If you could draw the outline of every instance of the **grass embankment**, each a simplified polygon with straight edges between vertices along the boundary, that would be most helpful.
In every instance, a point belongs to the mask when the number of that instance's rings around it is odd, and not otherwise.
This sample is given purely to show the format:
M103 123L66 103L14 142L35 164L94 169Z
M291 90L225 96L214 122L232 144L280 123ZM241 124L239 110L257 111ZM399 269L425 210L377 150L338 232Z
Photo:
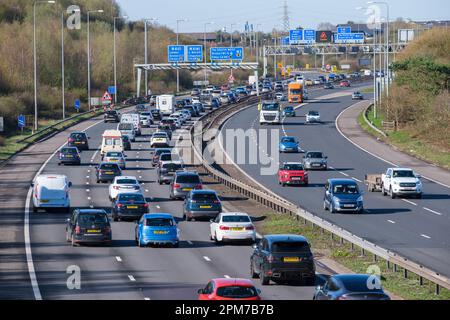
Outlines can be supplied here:
M259 232L263 234L298 234L306 237L310 242L315 255L323 255L336 261L356 273L368 273L367 267L375 265L380 268L383 287L390 292L405 299L412 300L446 300L450 299L450 291L441 287L440 295L434 295L435 286L426 280L424 280L424 285L420 286L418 276L408 273L408 279L404 278L404 270L399 266L395 272L392 265L388 268L387 263L379 258L375 262L373 255L367 252L362 256L361 250L356 247L352 250L351 245L347 242L343 242L335 236L332 240L331 234L326 231L322 233L318 228L312 228L309 222L306 226L302 221L298 221L291 217L286 215L266 214L267 218L259 227Z
M400 129L394 132L389 132L387 139L374 130L365 122L363 113L361 113L358 119L359 124L365 131L404 152L422 160L447 169L450 169L450 152L433 144L423 141L420 136L416 136L407 129ZM383 131L382 124L384 117L382 113L378 114L377 118L374 118L373 109L372 107L367 110L367 118L374 126Z

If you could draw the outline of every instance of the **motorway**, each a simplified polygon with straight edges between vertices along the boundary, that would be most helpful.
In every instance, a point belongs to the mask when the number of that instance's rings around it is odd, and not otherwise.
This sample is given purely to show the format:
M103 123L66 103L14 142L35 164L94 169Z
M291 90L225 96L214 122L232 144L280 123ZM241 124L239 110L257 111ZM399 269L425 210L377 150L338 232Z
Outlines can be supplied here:
M424 192L423 199L397 199L393 200L378 193L365 193L364 197L366 213L362 215L344 214L331 214L323 209L324 184L328 178L353 178L364 188L363 180L366 173L384 173L389 164L366 153L352 144L339 133L335 125L336 119L342 111L355 103L351 99L351 94L356 88L341 89L337 88L326 93L338 93L335 97L324 99L316 99L324 94L323 89L310 94L310 101L297 107L297 117L284 119L283 124L278 126L264 126L263 129L278 129L281 136L285 135L298 137L302 150L323 151L329 158L329 170L325 172L309 172L309 187L279 187L276 175L261 175L261 164L238 164L243 171L270 190L309 211L365 239L423 265L446 276L450 276L450 193L448 188L427 180L423 178ZM225 130L246 129L261 129L259 122L259 115L256 106L244 110L227 121L222 128L223 146L227 145ZM323 122L317 125L305 125L304 115L311 110L319 111ZM302 154L281 154L280 163L287 161L292 162L301 161ZM253 135L249 143L258 143L259 152L272 157L279 150L265 150ZM338 95L345 92L349 93L343 97ZM249 157L249 147L245 158ZM232 161L237 162L235 157Z
M136 300L148 299L155 300L188 300L197 298L197 290L204 287L210 279L220 277L238 277L249 278L249 258L252 250L250 246L237 245L217 246L209 238L209 222L182 222L182 202L169 200L169 187L156 184L156 172L150 165L149 136L153 129L143 129L143 137L138 137L132 151L127 152L128 164L124 174L137 176L149 200L151 212L164 212L173 214L180 220L181 240L180 248L138 248L134 241L134 222L112 222L113 245L109 247L71 247L65 240L65 223L69 215L55 212L45 213L30 213L31 248L38 285L43 299ZM116 124L99 123L86 131L91 138L90 143L91 150L82 152L82 166L59 166L56 157L51 157L41 173L55 173L66 174L74 184L71 190L72 207L89 208L103 208L110 212L110 203L108 199L108 184L97 184L95 177L95 165L101 160L97 149L101 143L101 135L104 130L116 128ZM255 284L260 288L264 299L283 299L287 300L312 299L314 287L273 285L262 288L256 279ZM70 266L78 266L81 270L81 290L69 290L65 284L69 276L65 270ZM317 273L327 273L318 266Z

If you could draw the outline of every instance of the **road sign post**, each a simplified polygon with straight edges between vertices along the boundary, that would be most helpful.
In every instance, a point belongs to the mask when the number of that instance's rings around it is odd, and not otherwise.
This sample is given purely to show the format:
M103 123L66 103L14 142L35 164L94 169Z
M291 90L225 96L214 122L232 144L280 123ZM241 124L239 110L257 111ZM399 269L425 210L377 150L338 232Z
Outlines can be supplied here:
M23 130L26 125L26 120L24 115L19 115L18 118L18 125L21 130L21 134L23 134Z
M75 108L77 111L78 113L81 107L81 103L80 99L76 99L78 100L75 100Z

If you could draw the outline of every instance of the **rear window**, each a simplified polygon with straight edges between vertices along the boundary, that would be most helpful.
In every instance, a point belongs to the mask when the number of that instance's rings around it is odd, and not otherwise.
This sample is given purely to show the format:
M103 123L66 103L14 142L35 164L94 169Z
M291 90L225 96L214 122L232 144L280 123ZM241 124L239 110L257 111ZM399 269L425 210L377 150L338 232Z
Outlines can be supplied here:
M108 217L104 214L80 214L79 217L78 221L79 225L83 226L95 224L107 224L108 222Z
M273 252L282 253L284 252L289 253L299 252L300 253L310 252L309 244L305 242L277 242L272 244L272 250Z
M107 111L106 114L108 115L112 115L113 116L117 115L117 112L115 111Z
M134 128L133 124L129 123L121 123L119 126L119 130L133 130Z
M71 148L64 148L66 149L62 149L61 152L61 153L66 154L68 154L73 155L78 153L77 149Z
M117 182L117 184L130 184L135 185L139 183L136 180L132 179L118 179Z
M250 218L247 216L223 216L222 219L223 222L228 223L242 223L251 222Z
M201 184L200 179L198 175L181 175L177 176L176 182L179 183L196 184Z
M369 292L367 291L376 292L383 292L382 289L372 288L374 289L369 289L368 285L367 284L367 278L350 278L343 280L341 279L345 288L349 291L354 292Z
M85 134L81 133L72 133L70 137L77 140L81 140L86 138Z
M122 202L145 202L145 199L143 195L139 194L119 194L118 196L118 200Z
M175 225L173 219L165 218L152 218L150 219L146 219L145 224L145 226L152 227L170 227Z
M310 111L309 114L311 116L319 116L319 112L314 111Z
M286 164L288 165L284 165L283 170L292 171L300 171L304 170L304 169L303 165L299 164Z
M161 153L160 160L163 161L171 161L172 159L172 154L170 153L163 153L162 155Z
M153 134L152 138L167 138L167 137L166 133L157 133Z
M323 154L321 153L308 153L306 157L307 158L323 158Z
M161 123L166 124L171 124L175 123L175 120L173 119L165 119L161 121Z
M161 167L167 170L169 170L174 171L183 169L183 166L180 164L169 163L165 164Z
M230 298L241 299L250 298L258 296L258 292L257 292L256 288L252 287L242 286L229 286L225 287L219 287L216 292L217 296L226 298Z
M171 152L171 150L167 149L158 149L157 151L156 149L155 155L160 156L161 154L168 153L170 154Z
M216 194L210 193L195 193L197 194L193 194L192 199L195 200L212 201L217 201L218 199Z
M120 171L120 170L117 164L102 164L101 166L100 164L100 169L103 170Z

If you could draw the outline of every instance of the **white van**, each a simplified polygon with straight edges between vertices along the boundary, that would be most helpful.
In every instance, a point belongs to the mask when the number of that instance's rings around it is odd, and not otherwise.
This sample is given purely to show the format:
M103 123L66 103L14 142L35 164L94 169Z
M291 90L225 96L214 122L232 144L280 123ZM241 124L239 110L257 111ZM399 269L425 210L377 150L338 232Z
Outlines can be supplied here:
M32 199L33 203L33 212L38 212L39 209L49 209L58 208L63 209L67 212L70 212L70 200L69 189L71 188L72 184L65 175L47 174L45 175L38 175L32 184L33 191L33 195Z
M159 112L164 116L168 116L175 112L175 96L173 95L162 95L157 97L156 106L156 108L161 111Z
M135 132L136 136L140 136L141 134L141 119L139 114L135 113L136 114L126 114L122 115L120 123L130 123L134 124Z
M135 142L135 136L136 138L134 124L132 123L120 123L117 128L117 130L121 132L122 136L128 136L128 137L131 142Z
M102 144L101 148L101 152L102 160L103 158L107 152L123 152L124 150L121 131L116 130L106 130L103 134Z

